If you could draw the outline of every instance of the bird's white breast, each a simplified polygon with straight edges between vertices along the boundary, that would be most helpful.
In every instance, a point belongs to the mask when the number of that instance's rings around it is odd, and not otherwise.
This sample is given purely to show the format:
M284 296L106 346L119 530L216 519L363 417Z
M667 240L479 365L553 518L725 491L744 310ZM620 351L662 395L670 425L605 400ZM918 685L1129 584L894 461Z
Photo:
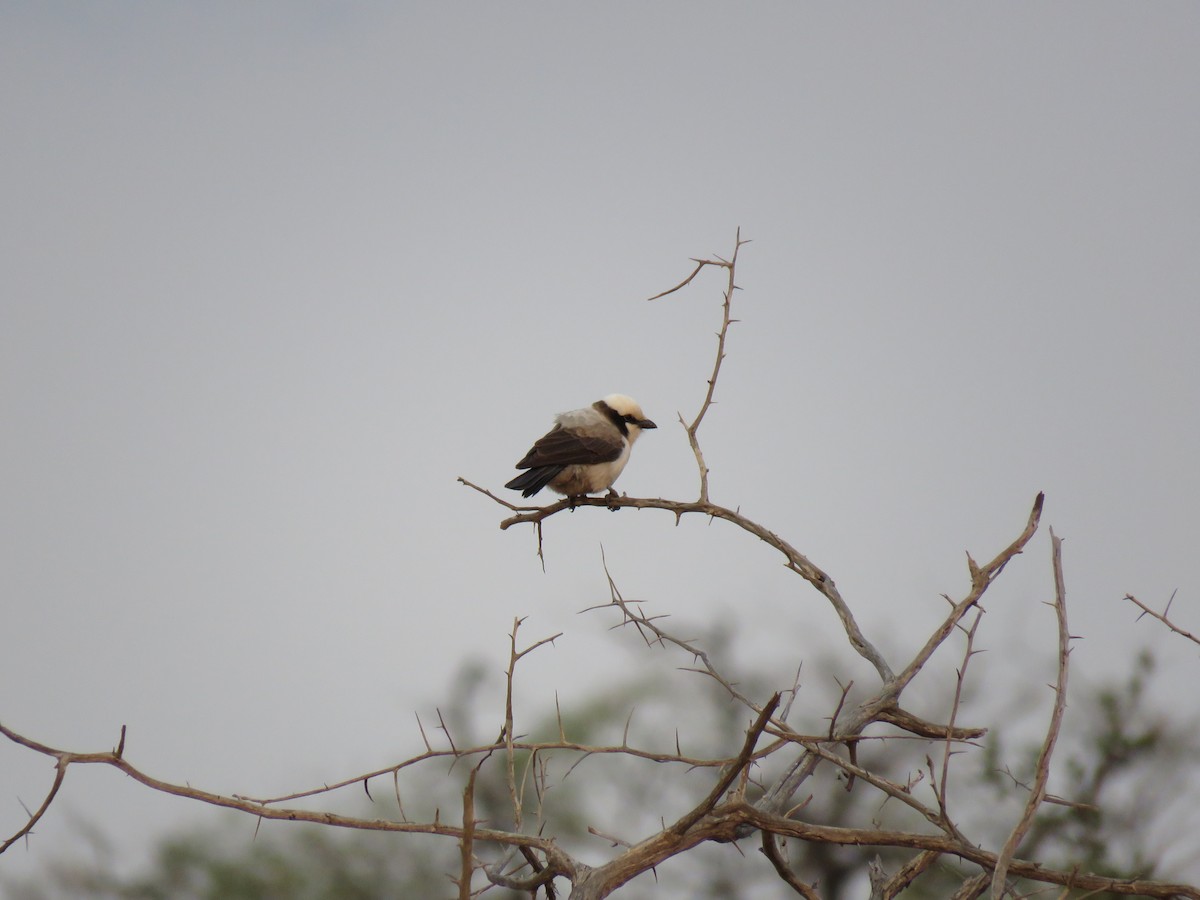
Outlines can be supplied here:
M617 459L608 462L588 465L569 465L549 483L551 489L569 496L600 492L608 490L622 472L629 459L631 443L623 438L623 448Z

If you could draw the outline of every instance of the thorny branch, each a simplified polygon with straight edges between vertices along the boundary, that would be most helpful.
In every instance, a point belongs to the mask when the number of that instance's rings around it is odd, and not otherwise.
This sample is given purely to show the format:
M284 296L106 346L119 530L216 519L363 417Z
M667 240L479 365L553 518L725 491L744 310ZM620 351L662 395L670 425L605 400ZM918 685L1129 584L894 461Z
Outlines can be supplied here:
M669 831L625 851L643 859L651 849L650 858L661 862L666 845L682 850L708 840L730 841L742 826L800 840L849 846L865 845L907 847L955 856L994 871L997 855L946 837L866 828L855 829L818 825L764 812L747 802L737 799L715 807L681 835ZM159 780L135 767L115 752L78 753L56 749L32 740L0 724L0 733L15 743L58 759L63 767L75 764L100 764L112 766L142 784L159 791L249 813L259 818L307 822L354 829L443 835L461 841L467 836L463 827L440 822L414 823L353 817L327 812L269 806ZM559 848L553 838L474 827L472 841L536 849L545 855L548 871L575 882L574 900L604 897L610 892L579 891L581 884L599 884L594 875L602 871L621 874L620 885L643 869L636 860L621 857L595 870L578 863ZM1180 897L1200 900L1200 889L1189 885L1057 871L1030 861L1013 859L1009 866L1010 874L1042 882L1129 895L1161 898ZM730 763L734 768L744 765L746 745Z
M602 550L602 563L610 591L611 602L603 606L616 606L623 614L622 625L631 624L638 630L647 646L672 644L687 652L702 665L702 669L692 669L710 677L724 688L730 696L756 713L761 711L761 707L738 690L736 686L725 678L712 662L707 652L694 642L676 637L655 623L655 617L647 616L625 600L610 573Z
M1053 711L1037 763L1034 784L1021 818L1010 834L998 857L991 884L991 900L1001 900L1006 888L1006 878L1011 858L1033 822L1035 814L1045 797L1052 755L1059 735L1066 706L1071 634L1068 628L1066 613L1066 595L1061 553L1061 541L1050 528L1055 594L1054 607L1056 614L1058 637L1058 670Z
M1200 638L1174 624L1168 617L1171 606L1177 594L1173 592L1162 613L1155 611L1131 594L1126 594L1125 599L1129 600L1144 611L1138 616L1139 620L1147 614L1160 621L1171 631L1195 643L1200 644Z
M952 608L946 619L900 673L886 680L878 694L855 709L839 730L839 736L858 733L896 707L901 693L951 633L964 616L977 604L992 581L1012 558L1019 554L1035 533L1043 504L1043 494L1038 494L1025 529L1021 536L984 567L978 567L968 555L969 569L972 575L972 587L967 596ZM760 802L766 810L781 812L803 782L814 772L819 760L810 753L797 759Z
M235 795L224 795L158 779L140 770L114 751L104 752L74 752L51 747L24 736L0 723L0 733L14 743L56 759L58 770L64 772L71 765L101 764L113 767L145 786L161 792L248 813L259 818L288 821L300 821L355 829L407 833L435 834L461 838L464 829L436 821L432 823L413 823L348 816L335 813L269 805ZM492 829L475 829L475 839L505 845L526 843L540 849L549 849L551 840ZM5 849L29 830L29 824L1 846ZM360 776L347 782L358 785L364 779Z
M1008 564L1023 551L1038 530L1044 499L1038 494L1021 535L983 566L967 556L970 587L904 667L895 672L863 631L829 575L777 534L739 513L710 501L707 468L698 432L714 399L730 326L739 249L746 243L738 231L730 258L697 259L692 274L651 300L683 290L707 267L723 268L727 277L715 360L700 409L686 429L700 475L699 498L691 502L649 498L575 498L540 507L518 506L464 479L459 480L512 512L500 528L531 523L540 534L544 522L566 509L589 506L661 509L674 515L697 514L727 522L771 546L784 557L785 566L815 588L834 608L854 650L874 667L880 682L865 700L849 705L847 685L825 731L803 735L786 723L799 690L799 671L782 714L779 691L760 704L697 643L671 634L659 617L624 599L602 556L611 598L602 608L617 608L649 646L673 647L692 656L695 670L712 679L755 716L733 756L709 758L686 756L678 746L667 752L630 746L627 732L619 745L591 745L569 739L560 713L555 741L520 740L512 701L518 665L526 655L556 640L557 634L518 650L517 635L523 619L514 619L506 677L504 721L499 737L490 744L464 747L462 734L455 743L439 711L439 724L447 746L434 746L417 719L426 751L395 764L319 787L271 798L219 794L156 779L126 760L124 729L115 751L82 754L46 746L0 724L0 736L55 760L55 776L44 800L18 831L0 845L0 852L31 833L57 796L71 764L98 764L113 767L152 789L273 820L313 822L337 827L444 836L458 842L460 857L456 880L460 898L473 898L472 879L482 870L489 883L555 900L555 878L571 882L571 900L601 900L638 875L704 842L731 842L756 833L762 849L778 877L802 898L819 898L818 886L809 884L789 865L784 839L849 847L906 848L915 853L889 877L878 860L871 868L872 898L897 897L944 857L953 857L980 870L964 880L955 897L977 897L991 885L993 899L1003 896L1014 878L1080 890L1152 897L1200 898L1195 886L1057 870L1015 856L1042 803L1056 801L1046 793L1050 762L1065 710L1069 646L1059 538L1051 533L1059 633L1059 672L1053 711L1025 809L999 853L968 840L950 820L947 784L953 751L983 735L984 729L957 726L966 672L982 615L981 598ZM577 761L603 755L718 772L710 791L679 819L638 842L611 836L612 858L595 868L582 863L539 827L534 835L524 826L525 789L531 778L538 796L537 823L542 827L547 758L551 753L573 756ZM924 830L887 830L875 825L845 828L803 821L807 800L795 803L800 788L822 763L845 774L847 789L857 784L914 812ZM432 821L411 821L400 805L400 774L441 760L470 764L462 801L462 825L449 824L436 812ZM904 690L956 629L968 636L946 724L921 719L899 705ZM865 742L896 742L904 740L935 742L943 748L939 785L932 758L927 771L901 784L860 762L856 749ZM370 797L370 780L391 775L400 819L355 817L296 807L299 801L361 785ZM477 784L494 755L499 761L514 824L511 830L495 827L477 811ZM1130 595L1128 599L1178 633L1200 643L1163 614L1154 612ZM752 776L769 758L781 761L768 784ZM924 803L913 790L929 774L935 802ZM483 846L501 856L491 863L480 858ZM517 758L528 757L519 774ZM609 837L591 825L589 833Z
M967 669L974 654L974 639L982 620L982 610L977 607L970 628L964 628L961 624L957 626L966 635L966 643L962 663L956 673L955 690L948 721L947 735L944 744L940 780L937 793L937 799L941 818L947 828L957 834L957 829L951 822L947 799L947 795L950 772L949 764L954 751L954 745L951 737L960 707Z
M895 676L881 653L864 635L853 614L831 578L782 538L736 511L711 503L708 498L707 468L698 440L699 427L712 403L723 359L729 326L737 321L730 316L733 293L736 289L736 265L739 248L750 241L740 239L740 228L736 234L734 251L729 260L719 258L696 260L697 265L691 274L677 285L650 298L654 300L675 292L689 284L705 266L714 266L726 269L728 278L723 305L723 318L714 366L699 413L686 430L698 465L701 487L699 500L692 502L669 501L659 499L619 497L586 498L567 498L545 506L522 510L501 522L501 530L516 524L532 523L540 529L547 517L582 506L605 506L608 510L624 507L663 509L674 513L677 525L684 514L694 513L727 521L762 540L784 555L786 567L800 575L826 597L839 617L853 648L875 667L881 679L886 682ZM496 497L487 490L461 477L458 482L490 497L512 511L513 505Z
M699 472L700 484L699 503L706 503L708 499L708 469L698 441L699 428L706 414L713 403L716 386L722 363L725 358L725 344L730 325L737 321L731 318L731 306L734 291L739 289L735 283L738 252L743 245L750 242L741 240L739 227L736 233L734 251L728 261L716 256L712 259L692 260L698 264L691 274L677 285L650 298L651 302L669 295L687 286L705 266L716 266L726 269L728 279L723 301L723 318L720 330L717 334L718 343L713 369L707 383L707 391L698 413L690 424L686 424L680 415L680 422L684 423L691 448L695 456Z
M501 521L502 530L518 524L533 524L540 529L546 520L564 510L586 505L658 509L674 514L677 524L684 514L697 514L729 522L774 547L784 556L786 566L814 586L833 605L855 650L875 667L882 685L874 697L861 703L841 721L834 715L827 740L804 740L794 736L782 721L769 721L768 732L805 749L752 807L768 815L782 815L799 788L822 761L839 766L847 775L851 786L855 777L912 807L945 834L944 840L964 846L971 844L950 820L946 792L953 741L981 735L982 729L957 729L956 724L967 666L973 653L973 639L982 619L981 598L1011 560L1022 552L1038 529L1045 497L1037 495L1022 533L983 566L967 555L971 586L966 596L952 606L944 621L899 673L894 672L872 642L865 637L851 610L828 575L779 536L732 509L713 503L709 498L708 469L699 443L698 430L713 401L732 319L731 310L736 283L737 252L744 242L738 233L731 258L696 259L693 271L679 283L650 299L658 299L687 287L707 265L727 270L716 358L701 409L690 425L683 420L700 474L700 497L694 502L629 497L564 500L541 507L517 510L505 503L515 514ZM873 723L888 723L925 738L937 738L944 742L940 786L934 784L939 809L931 809L918 802L908 790L857 765L854 752L863 732ZM959 671L948 725L919 720L898 706L901 694L956 628L967 635L967 649ZM623 599L604 560L604 571L610 587L610 599L649 644L673 645L691 654L700 664L699 670L721 684L730 696L757 712L763 709L734 686L736 682L719 671L699 645L676 636L660 623L662 616L649 616ZM1015 849L1045 795L1045 779L1065 700L1065 649L1055 713L1039 767L1039 787L997 861L989 880L1002 891ZM930 867L942 851L930 846L889 879L881 876L877 886L884 896L894 896ZM782 858L774 838L765 841L764 852L779 871ZM781 876L802 896L809 896L810 888L780 871ZM849 752L849 762L831 750L841 743ZM970 627L963 627L963 618L974 611ZM1062 619L1062 641L1068 640ZM1062 577L1056 562L1056 577Z

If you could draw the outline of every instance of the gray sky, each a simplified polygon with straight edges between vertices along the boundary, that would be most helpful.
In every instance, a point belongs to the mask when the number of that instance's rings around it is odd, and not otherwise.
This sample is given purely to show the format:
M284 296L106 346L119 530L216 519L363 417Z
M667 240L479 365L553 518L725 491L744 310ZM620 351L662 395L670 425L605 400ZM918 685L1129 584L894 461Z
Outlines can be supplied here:
M1174 590L1180 624L1200 627L1195 551L1200 490L1200 214L1200 6L1087 3L981 5L648 4L5 4L0 13L0 250L1 720L22 732L76 750L110 749L126 723L129 759L155 775L221 791L263 794L296 790L391 763L420 748L413 711L430 712L465 659L500 672L514 615L530 640L564 630L558 645L531 658L522 690L529 712L622 675L647 652L582 608L607 598L599 544L624 591L689 624L741 620L741 661L786 680L800 660L850 652L824 602L759 545L728 528L651 513L584 511L549 523L544 576L529 531L498 531L499 507L454 483L458 474L497 489L554 413L617 391L633 394L662 427L642 440L618 487L632 494L693 498L696 470L675 413L695 413L711 363L721 284L713 275L666 301L643 301L688 273L688 256L729 252L737 225L745 237L735 326L718 399L703 433L713 496L781 533L833 575L867 632L901 662L967 584L963 550L988 558L1018 534L1038 489L1065 550L1077 686L1121 672L1136 648L1153 644L1163 660L1159 686L1195 684L1200 665L1193 646L1134 616L1126 591L1160 607ZM73 813L113 830L124 855L142 853L158 830L210 811L140 789L112 771L71 770L62 798L28 847L4 855L4 872L24 873L61 855ZM1042 534L990 601L981 674L1002 695L1051 678L1048 535ZM51 781L48 761L0 745L0 830L11 834Z

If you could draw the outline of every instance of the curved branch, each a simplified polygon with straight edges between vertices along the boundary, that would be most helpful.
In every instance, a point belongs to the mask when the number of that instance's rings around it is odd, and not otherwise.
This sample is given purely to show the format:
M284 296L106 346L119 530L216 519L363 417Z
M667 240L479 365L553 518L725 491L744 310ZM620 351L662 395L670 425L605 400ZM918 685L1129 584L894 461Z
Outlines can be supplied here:
M875 697L859 706L839 730L838 738L858 733L872 722L878 721L897 704L901 693L955 628L964 615L977 604L991 583L1009 561L1021 552L1036 531L1044 502L1044 494L1038 493L1025 528L1015 541L982 568L968 557L973 586L965 599L954 606L946 619L901 673L885 681L883 688ZM793 763L759 801L760 808L775 813L781 812L802 783L815 771L819 761L815 755L807 752Z
M56 773L52 785L42 803L35 812L30 813L29 818L25 825L9 838L0 844L0 855L12 845L32 832L37 823L43 816L53 801L59 790L65 777L67 766L60 758L56 765ZM11 733L0 724L0 730L8 737Z
M737 802L714 810L714 815L724 816L728 822L747 825L778 835L812 842L852 846L882 846L904 847L958 857L993 872L998 864L998 856L971 844L938 835L818 825L766 813L749 804ZM1063 872L1046 868L1037 863L1014 858L1008 868L1012 875L1034 881L1072 887L1083 890L1104 891L1118 894L1159 898L1183 897L1192 900L1200 900L1200 888L1191 885L1138 879L1121 879L1087 873Z
M158 779L141 771L116 752L77 753L54 748L32 740L0 724L0 733L15 743L57 759L59 769L54 786L40 808L24 829L4 844L5 848L28 831L53 799L68 767L73 764L99 764L113 767L145 786L161 792L247 813L259 818L287 821L300 821L363 830L442 835L462 840L467 834L467 828L442 823L437 820L431 823L415 823L353 817L330 812L278 807L240 797L223 795ZM471 829L474 840L537 849L558 862L556 871L572 878L575 863L558 849L552 839L531 835L477 827Z
M925 665L937 649L953 631L961 620L979 601L987 589L1011 559L1020 554L1036 532L1044 505L1044 493L1038 492L1024 530L1019 537L984 566L980 568L968 555L968 565L972 578L972 587L967 596L955 606L942 624L889 687L892 698L897 696Z
M858 653L874 666L882 681L889 682L896 676L880 652L863 634L848 605L842 597L831 577L778 535L736 511L710 502L697 501L689 502L650 498L622 497L586 497L562 500L527 512L522 512L505 519L499 524L502 531L519 524L538 523L562 511L582 507L663 509L674 514L677 522L684 514L697 514L730 522L780 552L786 559L785 565L815 587L831 604L841 620L851 644ZM482 489L460 478L463 483L477 490Z
M1051 528L1052 557L1055 586L1055 608L1058 631L1058 669L1054 707L1037 763L1034 784L1021 818L1008 837L998 858L991 885L992 900L1001 900L1005 890L1009 861L1032 824L1037 811L1045 797L1051 759L1061 727L1066 701L1071 637L1066 619L1066 596L1061 554L1061 539L1056 536Z

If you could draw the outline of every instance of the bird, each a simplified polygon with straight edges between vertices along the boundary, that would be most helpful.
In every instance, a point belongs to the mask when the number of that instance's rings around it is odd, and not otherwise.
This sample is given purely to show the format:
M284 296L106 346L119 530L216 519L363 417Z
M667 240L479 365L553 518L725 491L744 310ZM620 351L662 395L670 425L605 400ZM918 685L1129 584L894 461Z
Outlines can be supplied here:
M611 394L589 406L559 414L552 429L536 442L515 467L525 471L505 484L505 488L522 491L522 497L531 497L545 487L571 498L607 490L610 496L617 496L612 486L628 462L632 445L643 430L657 428L656 424L645 416L639 404L630 397L622 394Z

